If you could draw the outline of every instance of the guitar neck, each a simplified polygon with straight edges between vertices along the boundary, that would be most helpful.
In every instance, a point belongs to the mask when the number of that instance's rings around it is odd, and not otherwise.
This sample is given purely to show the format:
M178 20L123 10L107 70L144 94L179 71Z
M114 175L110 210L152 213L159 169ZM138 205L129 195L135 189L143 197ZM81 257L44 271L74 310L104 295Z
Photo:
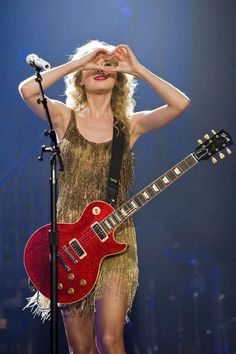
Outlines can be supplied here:
M198 160L195 158L193 153L192 153L165 173L155 180L150 183L150 184L112 213L107 217L100 222L100 224L103 228L106 233L111 231L121 224L132 215L150 201L163 191L184 174L198 163Z

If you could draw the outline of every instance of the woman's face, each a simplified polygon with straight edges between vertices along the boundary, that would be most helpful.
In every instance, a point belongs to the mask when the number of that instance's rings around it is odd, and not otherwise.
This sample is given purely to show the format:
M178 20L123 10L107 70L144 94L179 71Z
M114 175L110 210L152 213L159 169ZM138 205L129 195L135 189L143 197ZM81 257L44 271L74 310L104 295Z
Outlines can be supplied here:
M114 87L116 82L116 73L106 73L105 71L101 70L85 70L83 71L82 72L82 76L80 81L80 85L84 87L86 92L88 93L103 94L107 93L113 90ZM96 62L98 63L96 64L104 66L104 70L107 65L109 66L111 65L103 60L105 59L98 59L100 60Z

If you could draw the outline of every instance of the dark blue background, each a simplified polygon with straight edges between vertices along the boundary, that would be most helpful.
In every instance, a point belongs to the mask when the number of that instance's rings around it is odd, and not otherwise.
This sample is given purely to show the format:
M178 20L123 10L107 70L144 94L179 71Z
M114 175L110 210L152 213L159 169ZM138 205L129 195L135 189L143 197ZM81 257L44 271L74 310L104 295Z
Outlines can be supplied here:
M0 330L0 351L4 353L47 353L49 336L48 325L42 325L38 319L33 320L28 312L20 311L29 293L22 260L25 243L34 230L49 220L49 167L48 158L42 163L37 162L40 146L47 140L43 136L43 131L47 126L24 105L18 93L18 83L34 72L25 62L25 57L31 53L36 53L50 62L54 66L64 63L75 48L90 39L100 39L115 45L125 43L131 47L142 64L186 93L191 99L191 107L177 120L159 131L150 133L140 139L134 147L136 179L133 192L136 192L194 150L198 139L211 130L223 128L235 139L236 133L235 113L236 109L236 57L235 2L231 0L226 1L184 0L116 0L84 1L68 0L32 2L28 0L0 2L1 58L1 123L0 142L1 146L0 183L0 277L0 318L7 318L7 328ZM233 155L213 166L210 162L202 162L173 186L140 211L135 217L137 231L140 272L140 285L135 301L130 323L126 329L127 353L186 353L193 353L200 346L203 353L231 353L235 344L231 338L236 332L232 319L236 315L235 302L235 211L236 202L235 183L235 150L233 146ZM136 110L151 109L164 103L146 83L140 81L136 95L137 105ZM63 100L64 85L62 80L46 92L51 97ZM65 337L61 328L61 353L66 351ZM226 333L228 352L223 349L222 327Z

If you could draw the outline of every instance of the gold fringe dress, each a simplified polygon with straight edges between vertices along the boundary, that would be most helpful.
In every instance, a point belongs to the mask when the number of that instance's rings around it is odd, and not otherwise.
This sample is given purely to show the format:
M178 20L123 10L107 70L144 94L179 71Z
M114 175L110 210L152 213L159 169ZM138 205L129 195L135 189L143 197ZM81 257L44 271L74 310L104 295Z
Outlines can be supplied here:
M63 139L60 143L61 154L64 165L64 171L59 173L59 194L57 204L57 212L58 222L73 223L79 219L86 206L94 200L107 201L107 184L110 165L112 141L101 143L97 143L89 141L81 135L77 127L75 113L76 112L72 111L70 122ZM125 289L121 290L126 292L128 299L128 310L131 309L132 303L136 290L138 282L138 268L137 257L136 236L132 218L130 218L117 228L115 235L116 241L128 244L128 248L124 253L117 255L108 257L103 260L98 279L95 287L89 295L83 300L77 303L64 306L67 310L79 309L83 311L93 310L96 299L102 296L103 290L109 279L114 273L122 275L122 279L125 279ZM116 206L120 206L128 199L128 191L133 181L133 159L129 144L129 139L126 133L124 151L121 169L118 195ZM27 306L32 308L34 314L41 315L43 321L50 316L46 308L43 312L43 307L48 307L48 302L38 291L34 298L28 298L29 302Z

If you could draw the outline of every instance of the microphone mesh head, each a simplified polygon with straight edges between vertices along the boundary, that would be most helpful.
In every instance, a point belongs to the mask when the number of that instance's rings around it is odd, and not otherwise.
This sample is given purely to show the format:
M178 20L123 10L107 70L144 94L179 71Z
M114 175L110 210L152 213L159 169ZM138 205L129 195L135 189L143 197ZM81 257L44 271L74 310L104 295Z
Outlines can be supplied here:
M29 64L33 61L34 61L39 57L35 54L29 54L26 58L26 63Z

